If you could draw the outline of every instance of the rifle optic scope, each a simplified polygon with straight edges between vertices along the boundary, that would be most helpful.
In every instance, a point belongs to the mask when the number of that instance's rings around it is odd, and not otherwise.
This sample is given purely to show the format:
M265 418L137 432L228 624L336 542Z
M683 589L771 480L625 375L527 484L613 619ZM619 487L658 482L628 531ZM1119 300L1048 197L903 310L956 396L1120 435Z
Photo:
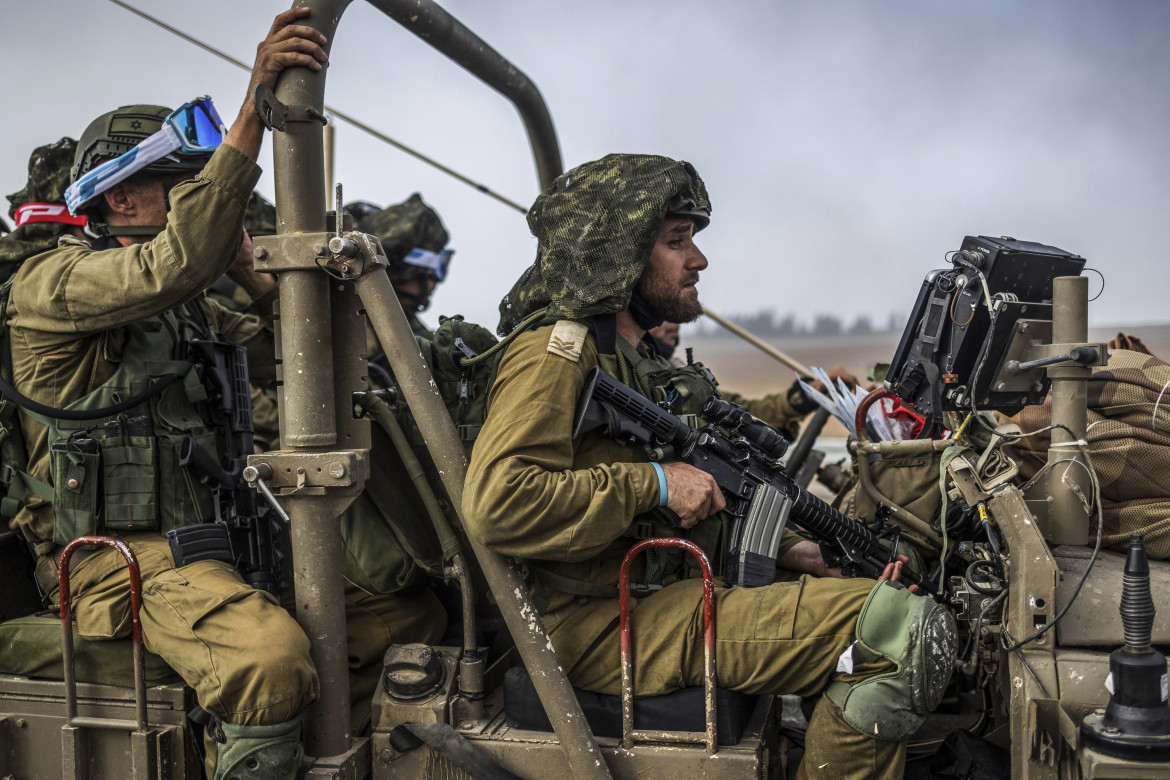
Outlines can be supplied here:
M748 440L767 456L773 460L779 460L785 453L789 445L787 438L773 428L756 418L744 408L733 403L713 397L704 402L703 415L712 423L734 431Z

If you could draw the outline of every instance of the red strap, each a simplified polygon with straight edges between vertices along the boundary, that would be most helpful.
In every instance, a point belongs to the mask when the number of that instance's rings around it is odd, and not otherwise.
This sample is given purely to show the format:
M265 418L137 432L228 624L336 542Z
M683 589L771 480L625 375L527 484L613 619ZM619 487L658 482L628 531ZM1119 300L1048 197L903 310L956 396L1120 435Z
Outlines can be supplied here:
M74 217L70 214L66 205L62 203L43 203L29 202L16 209L15 216L16 227L32 223L58 223L76 226L86 226L86 219L84 215Z

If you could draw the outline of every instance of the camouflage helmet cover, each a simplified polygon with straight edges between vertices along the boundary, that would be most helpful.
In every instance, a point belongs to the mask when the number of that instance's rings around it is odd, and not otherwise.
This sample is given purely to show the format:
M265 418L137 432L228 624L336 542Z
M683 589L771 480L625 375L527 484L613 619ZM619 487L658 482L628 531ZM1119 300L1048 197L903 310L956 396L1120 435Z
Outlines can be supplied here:
M653 155L611 154L597 161L586 163L559 176L547 191L538 196L528 214L528 226L538 241L537 258L500 303L500 335L510 332L525 316L548 306L544 322L566 319L581 320L626 309L656 240L663 219L670 213L686 214L696 219L696 231L706 226L711 208L704 183L690 163Z
M381 207L367 201L353 201L343 207L345 212L351 216L355 225L362 224L365 219L370 215L381 210Z
M65 191L70 182L70 169L75 157L77 142L70 137L63 137L55 143L37 147L30 157L28 167L28 181L23 189L7 196L10 206L8 213L10 217L14 217L17 208L28 203L63 203L65 199Z
M70 182L70 167L73 163L77 142L67 136L54 143L35 148L29 159L27 185L21 190L7 196L10 206L9 215L14 217L16 209L28 203L63 203L65 190ZM18 262L57 246L58 239L67 231L67 225L51 222L36 222L22 225L0 240L0 262Z
M406 201L369 214L359 219L356 228L360 232L372 234L379 239L389 261L388 274L391 281L403 281L413 276L427 273L424 269L405 263L404 259L411 250L418 248L437 253L445 248L449 240L449 235L436 212L424 202L418 193L414 193Z
M80 137L71 174L74 181L100 164L124 154L147 138L160 130L171 109L157 105L140 104L124 106L101 115L90 123ZM176 152L148 166L144 171L156 174L199 172L210 158L210 154L184 154Z

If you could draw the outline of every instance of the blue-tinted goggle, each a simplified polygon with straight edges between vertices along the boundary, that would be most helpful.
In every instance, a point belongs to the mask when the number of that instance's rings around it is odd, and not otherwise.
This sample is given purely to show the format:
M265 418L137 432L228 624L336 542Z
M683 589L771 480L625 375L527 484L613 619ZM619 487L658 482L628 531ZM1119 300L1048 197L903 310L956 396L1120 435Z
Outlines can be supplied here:
M428 270L438 283L445 279L454 250L446 249L436 252L415 248L406 255L404 260L407 264Z
M76 215L90 206L100 194L162 159L180 154L204 154L213 152L222 142L226 129L210 98L205 95L184 104L167 116L160 130L150 136L122 155L106 162L83 175L66 190L65 199L71 213Z

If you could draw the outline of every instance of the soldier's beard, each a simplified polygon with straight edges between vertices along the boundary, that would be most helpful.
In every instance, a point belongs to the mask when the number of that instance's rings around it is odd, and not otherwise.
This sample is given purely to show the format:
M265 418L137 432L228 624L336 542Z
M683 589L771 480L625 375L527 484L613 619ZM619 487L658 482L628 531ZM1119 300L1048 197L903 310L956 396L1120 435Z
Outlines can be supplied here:
M659 277L644 274L639 281L638 288L642 296L666 322L687 323L695 321L703 312L696 288L682 289L677 282L669 282Z

